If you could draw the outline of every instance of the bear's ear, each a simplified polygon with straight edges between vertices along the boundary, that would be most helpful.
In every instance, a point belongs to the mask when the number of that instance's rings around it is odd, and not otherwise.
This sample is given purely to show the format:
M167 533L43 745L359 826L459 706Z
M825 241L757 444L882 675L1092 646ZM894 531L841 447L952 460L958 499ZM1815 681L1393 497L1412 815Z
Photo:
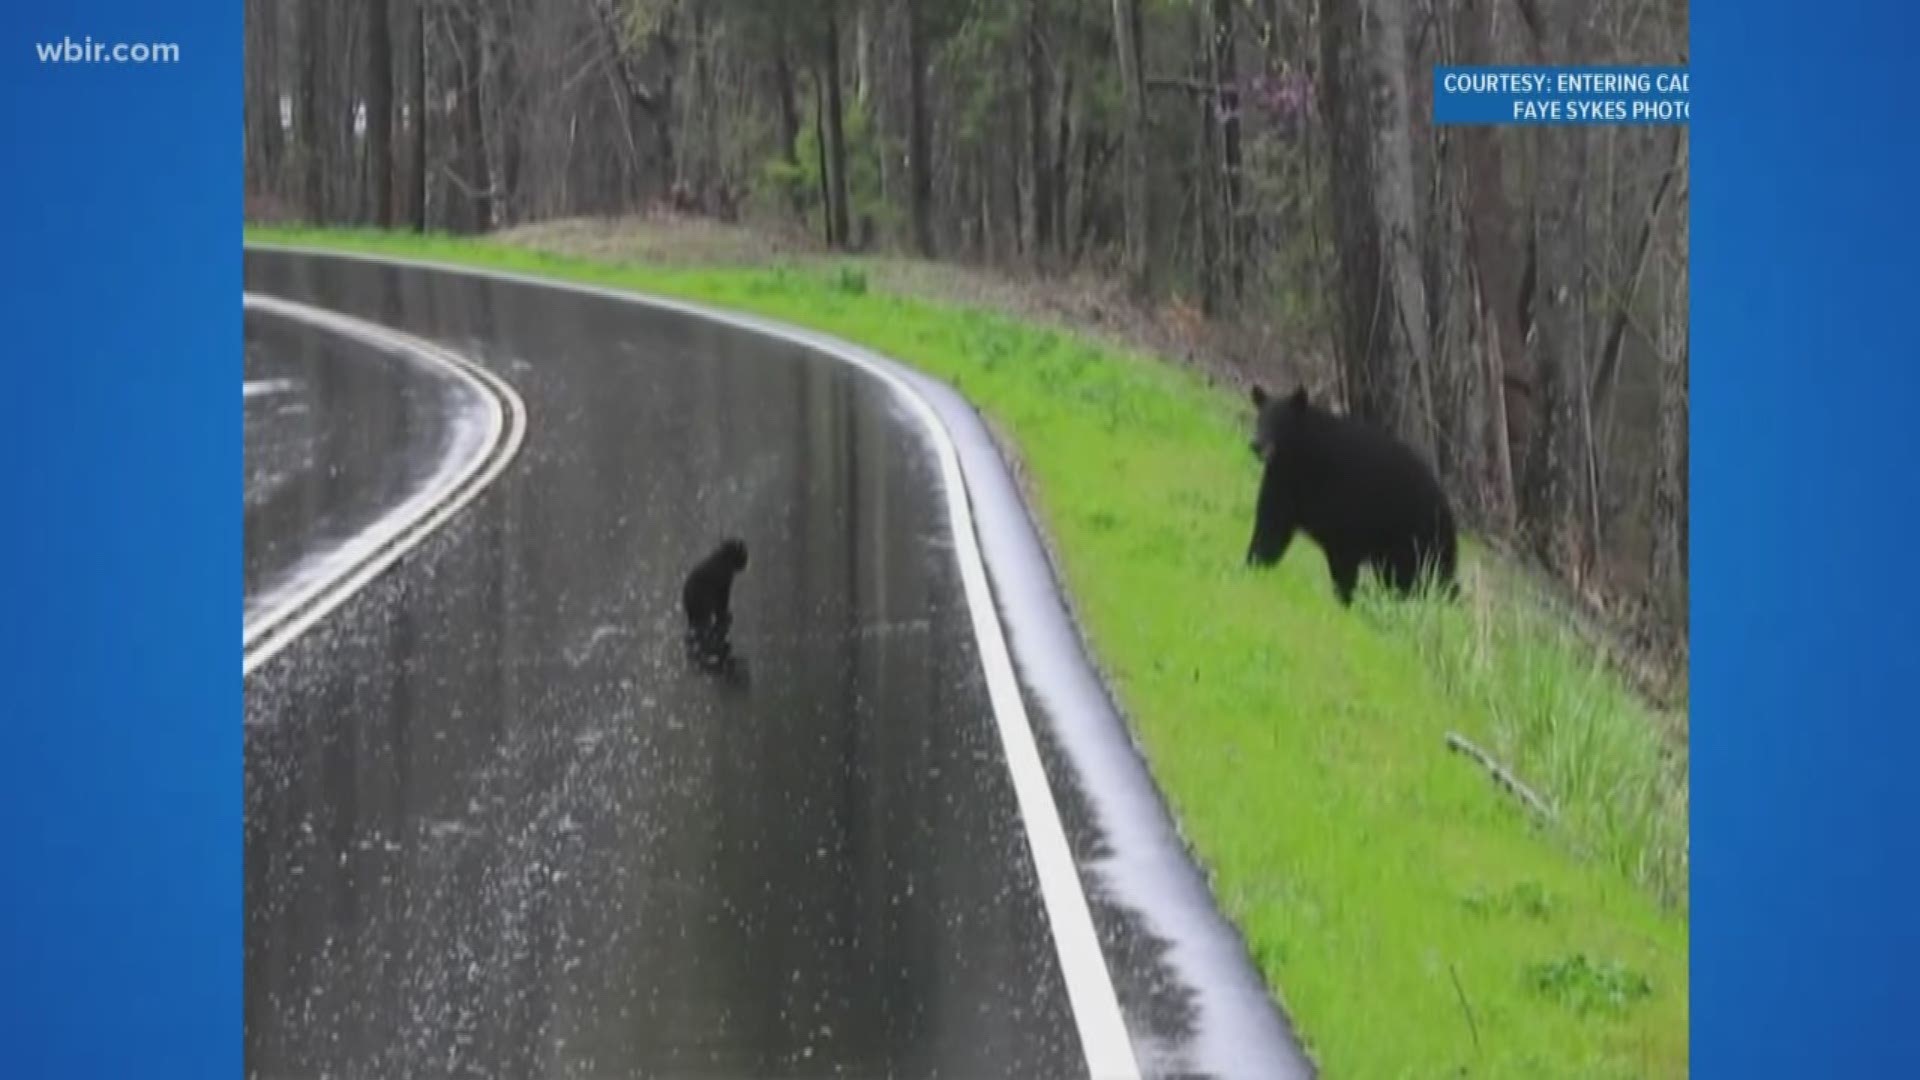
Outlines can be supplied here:
M1309 399L1307 389L1303 385L1295 390L1288 400L1289 405L1296 409L1304 409L1309 405Z
M1262 385L1255 383L1251 390L1251 397L1254 404L1258 407L1264 407L1271 397Z

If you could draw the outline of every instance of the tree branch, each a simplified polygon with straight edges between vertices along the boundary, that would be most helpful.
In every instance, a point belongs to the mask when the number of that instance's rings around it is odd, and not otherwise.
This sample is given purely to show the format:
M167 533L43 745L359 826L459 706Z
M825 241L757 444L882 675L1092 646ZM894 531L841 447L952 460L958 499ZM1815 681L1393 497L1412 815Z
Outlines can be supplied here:
M1444 737L1449 748L1474 759L1502 786L1521 800L1538 815L1549 820L1555 816L1549 805L1540 797L1488 754L1457 733L1449 732Z
M1590 395L1594 402L1603 401L1622 356L1629 312L1649 261L1653 237L1666 197L1680 171L1680 158L1686 129L1675 128L1674 150L1671 163L1662 176L1651 198L1637 238L1633 266L1626 286L1616 298L1609 328L1591 378Z
M610 62L631 103L650 115L656 115L660 107L657 97L634 76L629 65L629 54L615 26L611 6L603 0L589 0L589 6L604 37Z

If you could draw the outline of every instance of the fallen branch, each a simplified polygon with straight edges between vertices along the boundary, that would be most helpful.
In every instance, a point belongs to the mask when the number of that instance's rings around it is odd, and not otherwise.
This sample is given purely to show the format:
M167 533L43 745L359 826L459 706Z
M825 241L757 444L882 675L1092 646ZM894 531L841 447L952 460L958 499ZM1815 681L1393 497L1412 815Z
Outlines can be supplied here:
M1477 1028L1471 1009L1453 964L1449 963L1448 970L1460 1004L1468 1025L1476 1054L1480 1052L1480 1041Z
M1537 814L1549 820L1556 818L1553 810L1542 798L1488 754L1457 733L1449 732L1444 736L1450 749L1473 758L1506 789L1524 802Z

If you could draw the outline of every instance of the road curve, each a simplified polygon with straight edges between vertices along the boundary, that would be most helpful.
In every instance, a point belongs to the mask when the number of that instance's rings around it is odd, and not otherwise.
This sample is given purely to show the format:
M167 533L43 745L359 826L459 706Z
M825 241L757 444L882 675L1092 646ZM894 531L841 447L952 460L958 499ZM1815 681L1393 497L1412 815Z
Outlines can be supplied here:
M443 374L341 334L314 332L313 326L249 303L244 315L245 622L253 627L323 571L336 553L483 443L485 398Z
M511 386L463 358L398 330L282 299L247 295L248 314L304 327L290 339L321 347L310 351L283 341L256 350L256 366L288 366L283 354L308 352L305 378L266 379L249 384L261 388L309 389L309 412L307 458L290 463L291 471L308 473L299 484L249 471L266 493L249 492L247 601L243 626L243 675L260 666L460 511L509 466L525 434L525 407ZM249 451L287 452L287 417L250 424ZM326 406L351 402L350 418Z
M522 454L485 495L247 680L247 1058L252 1075L1108 1075L1135 1062L1146 1075L1292 1076L1309 1070L1231 931L1219 918L1074 636L1031 527L978 419L951 393L886 361L811 335L770 339L760 324L466 274L252 249L247 287L401 329L477 360L518 386L536 418ZM755 558L739 589L736 635L751 678L718 684L679 662L672 601L679 573L724 531L747 536ZM1097 1017L1049 874L1004 697L1034 721L1043 786L1064 816L1068 875L1092 905L1088 945L1124 1020L1121 1048L1100 1044ZM994 652L967 602L969 538L956 550L940 449L916 430L915 401L943 425L1019 671L1010 691L994 687Z

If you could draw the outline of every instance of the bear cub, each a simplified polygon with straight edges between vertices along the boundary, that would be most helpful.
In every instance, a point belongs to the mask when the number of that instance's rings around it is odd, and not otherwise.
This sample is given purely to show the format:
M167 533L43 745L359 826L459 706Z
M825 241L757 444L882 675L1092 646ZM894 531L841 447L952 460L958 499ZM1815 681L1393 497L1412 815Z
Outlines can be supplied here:
M712 660L723 659L728 651L728 635L731 626L730 597L734 577L748 565L748 554L744 542L733 537L725 540L689 573L682 590L683 605L688 623L689 644L701 658Z
M1255 385L1251 397L1258 411L1252 450L1266 465L1258 496L1255 527L1246 558L1247 565L1268 567L1280 561L1296 531L1304 532L1323 549L1339 600L1350 605L1362 568L1370 567L1400 596L1410 596L1427 581L1456 596L1457 539L1454 518L1437 478L1416 452L1390 434L1361 421L1320 409L1301 388L1282 400Z

